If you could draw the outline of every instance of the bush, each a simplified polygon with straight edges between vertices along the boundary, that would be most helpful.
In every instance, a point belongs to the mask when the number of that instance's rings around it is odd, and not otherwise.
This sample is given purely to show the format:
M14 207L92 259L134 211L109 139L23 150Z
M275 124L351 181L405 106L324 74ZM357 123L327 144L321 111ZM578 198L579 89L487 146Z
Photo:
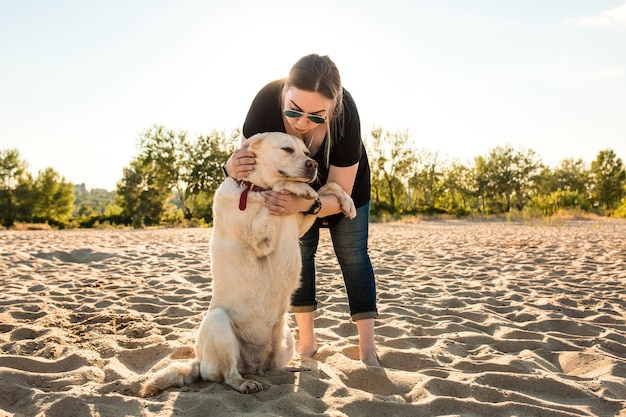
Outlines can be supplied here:
M130 220L118 214L113 214L111 215L94 215L73 220L78 223L78 227L83 228L100 228L104 225L109 225L107 227L115 228L120 227L126 227L130 225Z
M626 219L626 199L623 199L622 202L621 206L616 209L612 214L613 219L614 218L619 218Z
M564 209L579 209L585 211L591 211L591 205L586 197L577 191L559 189L559 190L553 192L549 195L539 195L533 198L530 203L531 208L540 209L544 215L549 216L553 215Z

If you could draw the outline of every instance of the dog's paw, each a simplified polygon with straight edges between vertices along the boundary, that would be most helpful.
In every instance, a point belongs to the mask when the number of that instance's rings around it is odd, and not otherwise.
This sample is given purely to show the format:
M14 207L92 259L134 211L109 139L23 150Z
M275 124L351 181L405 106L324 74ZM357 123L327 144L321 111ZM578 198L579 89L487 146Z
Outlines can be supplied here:
M253 380L243 380L243 381L238 387L234 387L235 389L241 393L247 394L259 392L260 391L264 389L263 385Z
M311 187L308 186L302 190L303 192L299 196L305 199L312 200L319 196L318 195Z
M350 219L352 219L356 217L356 209L354 205L353 200L348 196L347 198L341 199L340 197L340 202L341 208L344 214Z
M334 182L329 182L322 187L319 191L319 195L334 195L338 199L341 208L343 212L347 217L351 219L356 217L356 209L353 202L352 198L345 191L340 185Z

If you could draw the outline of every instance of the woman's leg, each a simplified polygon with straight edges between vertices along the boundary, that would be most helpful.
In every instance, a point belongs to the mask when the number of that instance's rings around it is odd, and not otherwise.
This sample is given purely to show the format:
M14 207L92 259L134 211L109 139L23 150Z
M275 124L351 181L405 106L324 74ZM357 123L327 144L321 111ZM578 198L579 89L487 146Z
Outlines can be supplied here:
M345 218L330 230L335 252L342 271L347 292L352 320L356 322L359 335L360 359L369 365L378 366L374 333L374 320L377 316L376 299L376 287L374 274L368 252L369 212L369 204L357 209L357 216L352 220Z
M376 351L376 347L374 337L375 333L374 328L375 324L375 320L373 319L364 319L356 321L357 328L359 335L359 348L360 360L364 362L366 365L375 366L380 366L380 365Z
M314 328L314 311L309 312L294 313L298 328L299 338L296 347L296 352L303 357L312 357L317 350L317 346Z
M291 304L297 324L299 337L296 347L296 352L302 356L309 357L313 356L317 349L314 328L314 312L317 307L315 279L315 254L317 250L319 238L319 228L312 228L302 237L300 245L302 260L301 283L300 287L292 294Z

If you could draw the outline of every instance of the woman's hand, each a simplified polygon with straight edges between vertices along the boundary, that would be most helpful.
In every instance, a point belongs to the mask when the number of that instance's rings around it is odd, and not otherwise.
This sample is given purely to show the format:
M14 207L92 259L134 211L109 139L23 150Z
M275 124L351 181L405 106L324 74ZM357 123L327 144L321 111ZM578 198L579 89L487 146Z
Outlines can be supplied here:
M269 209L271 215L290 215L295 213L304 212L310 209L314 202L313 200L308 200L297 196L286 190L282 190L279 192L271 190L264 192L265 201L264 202L264 206Z
M240 148L234 152L225 164L225 168L228 175L236 179L244 179L256 168L254 167L255 161L255 154L246 148Z

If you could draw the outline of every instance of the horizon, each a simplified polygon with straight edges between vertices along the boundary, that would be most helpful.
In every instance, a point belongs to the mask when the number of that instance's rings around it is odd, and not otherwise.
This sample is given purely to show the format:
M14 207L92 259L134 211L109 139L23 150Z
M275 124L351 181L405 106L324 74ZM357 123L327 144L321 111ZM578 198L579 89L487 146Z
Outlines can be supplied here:
M158 124L172 130L186 130L191 138L217 130L231 131L241 126L253 97L265 83L285 76L296 59L311 52L330 55L339 68L344 86L354 97L360 113L363 138L376 126L390 132L408 131L416 148L437 152L443 160L457 159L464 163L501 145L532 151L551 169L566 159L581 159L589 165L601 150L612 149L623 161L626 157L626 53L626 2L605 0L592 2L559 0L545 4L504 4L495 0L481 0L470 5L459 0L392 1L384 3L322 0L304 13L290 3L274 0L261 4L252 1L214 2L195 0L180 4L113 1L104 5L67 2L0 3L0 35L13 41L0 45L3 60L0 81L0 150L17 149L33 174L49 166L73 184L85 184L88 189L114 190L123 170L138 153L137 142L141 133Z

